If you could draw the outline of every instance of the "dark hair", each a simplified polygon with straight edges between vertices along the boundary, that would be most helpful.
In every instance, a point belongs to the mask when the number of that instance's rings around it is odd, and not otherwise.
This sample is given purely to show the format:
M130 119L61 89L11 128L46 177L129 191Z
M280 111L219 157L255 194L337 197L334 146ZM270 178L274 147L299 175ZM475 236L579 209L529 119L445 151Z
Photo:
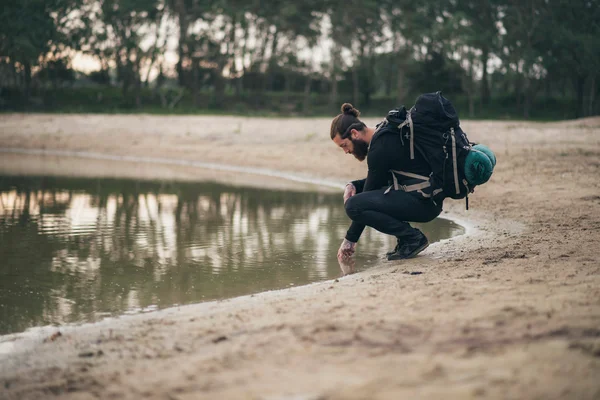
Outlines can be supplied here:
M350 137L350 133L353 128L360 131L366 127L364 123L358 119L360 112L349 103L344 103L341 107L341 113L334 118L331 124L330 134L332 141L337 134L343 139Z

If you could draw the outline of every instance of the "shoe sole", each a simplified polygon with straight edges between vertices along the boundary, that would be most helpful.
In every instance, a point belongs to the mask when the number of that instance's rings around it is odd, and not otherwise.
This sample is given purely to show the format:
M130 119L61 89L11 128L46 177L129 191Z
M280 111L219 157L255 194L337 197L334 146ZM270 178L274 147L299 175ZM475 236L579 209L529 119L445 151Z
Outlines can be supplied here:
M408 259L413 258L417 255L423 251L429 246L429 241L422 246L416 249L411 253L408 255L404 257L398 258L390 258L390 256L387 257L389 261L398 260Z
M426 242L423 246L417 249L406 258L412 258L414 257L423 251L429 246L429 242Z

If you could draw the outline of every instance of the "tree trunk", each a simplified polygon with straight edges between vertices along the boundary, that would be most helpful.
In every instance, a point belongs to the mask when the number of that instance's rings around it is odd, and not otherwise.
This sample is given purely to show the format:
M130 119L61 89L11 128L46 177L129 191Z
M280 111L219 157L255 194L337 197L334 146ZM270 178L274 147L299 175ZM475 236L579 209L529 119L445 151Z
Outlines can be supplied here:
M123 98L126 99L129 91L129 80L127 68L127 64L123 64L121 57L120 50L118 50L115 61L116 63L117 75L117 79L121 82L121 86L122 94Z
M273 90L274 72L275 67L276 63L276 55L279 35L279 31L275 28L276 29L272 36L268 66L266 72L265 86L266 90Z
M244 41L241 52L241 75L237 81L237 92L240 94L244 92L244 77L246 73L246 66L247 48L247 44L249 35L249 31L247 23L243 15L241 24L244 31Z
M397 90L396 95L396 101L397 105L403 104L405 92L405 75L404 70L401 65L399 65L397 71L397 77L396 86Z
M334 110L335 110L336 106L338 102L338 83L337 78L334 74L331 79L330 91L329 102L329 109Z
M341 57L340 56L339 48L334 41L332 48L331 54L330 77L330 84L329 107L330 110L335 110L338 99L338 83L337 79L338 63Z
M531 99L531 79L527 78L525 78L524 86L526 86L522 89L523 97L523 103L522 108L523 112L523 116L525 119L529 119L530 115Z
M142 104L141 95L141 87L140 58L136 57L135 69L134 74L134 82L135 98L136 108L141 108Z
M214 83L215 87L215 93L214 104L216 108L220 108L223 106L224 102L225 84L225 80L219 70L216 70L215 73Z
M292 77L290 72L286 68L284 75L285 82L284 85L284 103L287 104L289 103L289 95L292 89Z
M522 83L523 79L522 78L521 72L517 69L515 73L516 73L516 75L514 83L514 90L516 105L517 111L520 111L522 107Z
M257 69L257 72L260 72L262 64L263 64L266 56L266 50L268 45L269 39L269 29L265 29L263 38L260 41L256 58L254 63Z
M158 45L160 29L162 25L161 20L162 22L162 16L163 15L159 14L155 22L156 28L154 42L150 52L151 54L150 64L149 64L147 73L143 82L144 87L149 87L149 80L150 74L155 63L158 57L157 56L159 45ZM165 53L162 50L161 53ZM166 39L165 42L166 44Z
M238 76L239 77L236 77L234 83L233 81L235 92L235 94L237 98L241 97L243 90L243 82L242 76Z
M359 81L358 70L359 66L358 65L354 65L352 71L353 91L353 102L355 107L357 107L359 102Z
M230 57L229 64L230 62L230 82L234 87L237 98L241 95L241 89L238 83L240 79L238 67L236 61L237 46L238 42L236 39L236 31L238 23L238 14L234 14L232 21L232 25L230 33L230 51L228 51L228 57Z
M591 78L590 89L590 93L588 101L588 110L587 115L589 116L593 116L594 114L594 106L596 90L596 74L593 74Z
M482 55L482 68L483 66L481 85L481 100L483 105L488 105L490 101L490 91L488 77L488 69L489 49L484 47Z
M394 37L394 47L396 50L394 58L394 62L396 69L396 105L400 105L404 103L405 99L405 67L406 47L403 47L401 43L401 37L398 33Z
M364 77L365 81L363 87L364 107L368 107L370 106L372 87L373 86L372 82L374 74L373 70L374 68L374 57L369 54L366 57L366 67L364 71Z
M186 9L184 0L176 0L175 6L177 10L177 12L179 23L178 57L178 61L176 65L176 70L178 78L178 84L181 86L185 86L185 72L183 68L183 61L185 56L187 45L186 46L187 38L188 22Z
M526 86L524 92L524 104L523 109L525 119L530 119L530 111L537 93L539 89L540 81L534 81L528 78L526 81Z
M260 42L258 49L257 56L253 63L253 72L256 72L257 75L255 79L258 80L251 85L255 90L259 92L265 89L265 75L261 74L262 70L262 67L264 64L266 56L266 52L269 42L269 29L265 29L263 38Z
M385 83L385 96L389 98L391 96L392 90L392 86L394 71L393 63L391 57L390 58L386 60L386 67L385 72L386 70Z
M475 97L472 90L469 90L467 94L468 98L469 110L469 116L470 118L474 118L475 116Z
M579 74L576 79L577 106L576 114L576 118L579 118L583 116L584 108L585 83L585 76Z
M312 80L312 75L313 74L309 73L306 78L304 90L303 107L303 111L305 115L306 113L307 115L310 102L310 96Z
M364 104L363 106L366 107L370 106L370 104L371 96L370 98L371 93L368 86L368 81L366 85L365 84L365 89L363 90Z
M24 67L24 91L25 103L28 104L29 102L30 97L31 93L31 80L32 76L31 69L31 65L29 61L27 61L23 63Z
M223 75L223 71L224 67L222 63L214 71L214 103L215 107L219 108L223 106L224 101L225 89L225 80Z
M192 60L192 83L191 88L194 106L199 107L200 106L199 83L199 61L195 56Z
M14 86L19 88L21 79L20 78L15 66L14 62L10 62L6 64L5 64L8 70L6 76L3 77L7 80L0 82L0 86L5 87L3 86L9 87L14 85ZM4 85L1 84L4 83Z

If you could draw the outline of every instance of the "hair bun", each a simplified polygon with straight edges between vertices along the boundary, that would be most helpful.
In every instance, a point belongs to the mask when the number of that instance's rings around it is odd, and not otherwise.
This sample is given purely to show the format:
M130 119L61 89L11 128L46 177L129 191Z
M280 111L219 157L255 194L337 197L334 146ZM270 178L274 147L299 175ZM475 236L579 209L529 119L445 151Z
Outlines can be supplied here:
M341 112L346 115L353 115L354 117L358 117L360 114L359 110L353 107L353 105L349 103L344 103L341 108Z

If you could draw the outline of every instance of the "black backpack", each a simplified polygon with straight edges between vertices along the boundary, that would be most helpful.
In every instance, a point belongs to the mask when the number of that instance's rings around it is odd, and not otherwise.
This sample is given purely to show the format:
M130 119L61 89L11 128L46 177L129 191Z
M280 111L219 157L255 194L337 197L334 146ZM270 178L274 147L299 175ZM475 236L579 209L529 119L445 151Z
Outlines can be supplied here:
M431 187L430 195L436 201L449 197L455 199L467 198L467 210L468 208L468 194L474 190L465 177L465 160L473 145L460 127L458 115L451 102L439 92L422 94L418 97L414 106L408 111L403 107L390 111L386 117L387 125L395 126L399 130L405 144L409 146L410 158L414 159L415 151L419 151L429 163L432 171L429 180Z

